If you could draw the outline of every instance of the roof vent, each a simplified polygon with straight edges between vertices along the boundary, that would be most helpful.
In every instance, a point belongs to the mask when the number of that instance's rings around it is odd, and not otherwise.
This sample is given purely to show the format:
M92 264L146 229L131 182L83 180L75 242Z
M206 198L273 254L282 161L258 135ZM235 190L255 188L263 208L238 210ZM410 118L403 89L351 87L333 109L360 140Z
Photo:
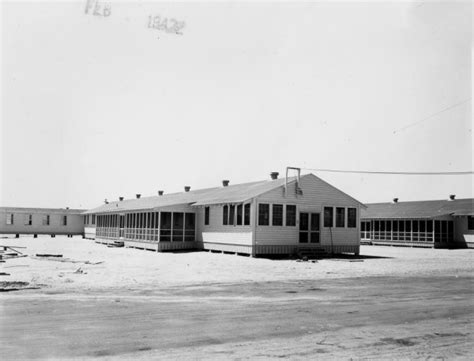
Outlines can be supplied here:
M449 194L449 199L451 200L455 200L456 195L455 194L451 194L450 196Z
M222 183L223 187L227 187L228 186L230 181L228 180L222 180Z
M271 172L270 175L272 180L274 180L278 179L279 173L277 172Z
M161 196L165 193L164 192L163 190L159 190L158 193L159 196Z
M124 199L124 197L119 197L119 201L123 201Z
M66 210L69 210L69 207L66 207Z
M190 186L184 186L184 188L185 192L189 192L191 188Z
M399 198L393 198L393 203L398 203Z
M140 199L141 195L142 194L136 194L136 199Z
M107 204L109 203L107 199L104 199L104 203Z

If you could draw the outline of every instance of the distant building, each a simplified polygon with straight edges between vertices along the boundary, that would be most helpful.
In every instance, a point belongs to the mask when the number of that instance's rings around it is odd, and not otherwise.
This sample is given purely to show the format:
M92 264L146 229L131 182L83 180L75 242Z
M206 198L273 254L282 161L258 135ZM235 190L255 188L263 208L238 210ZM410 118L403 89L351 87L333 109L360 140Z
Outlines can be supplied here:
M40 234L47 234L52 236L59 235L84 235L84 224L82 214L85 210L77 209L38 208L1 207L0 208L0 234L13 234L17 235L24 234L32 235L36 236Z
M123 241L126 246L160 251L186 249L198 249L246 254L254 256L314 252L341 253L359 253L360 238L359 221L360 209L365 207L358 201L312 174L295 177L278 179L278 173L274 172L269 180L243 184L231 185L226 181L219 187L192 191L186 186L184 192L147 197L138 196L134 199L114 201L85 212L85 236L104 243Z
M474 199L456 199L453 194L448 200L439 200L400 202L396 198L390 203L382 203L366 204L367 208L362 210L361 219L361 241L376 244L381 244L440 248L455 247L474 247Z

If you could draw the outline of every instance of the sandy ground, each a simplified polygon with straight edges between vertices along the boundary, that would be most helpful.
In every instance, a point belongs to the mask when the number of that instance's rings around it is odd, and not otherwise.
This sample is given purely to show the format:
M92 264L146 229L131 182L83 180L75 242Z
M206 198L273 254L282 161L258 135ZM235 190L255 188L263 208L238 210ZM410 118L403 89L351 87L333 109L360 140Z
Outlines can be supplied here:
M36 238L26 237L18 239L0 239L0 244L28 247L20 250L30 257L9 260L0 264L0 271L12 274L0 277L0 281L24 281L40 289L0 293L0 344L3 359L86 359L90 358L117 359L351 359L470 359L474 350L473 250L442 250L362 246L360 259L333 259L319 260L315 263L290 260L270 260L204 252L188 253L162 253L120 248L110 248L78 237ZM43 259L34 257L38 253L63 254L63 259Z

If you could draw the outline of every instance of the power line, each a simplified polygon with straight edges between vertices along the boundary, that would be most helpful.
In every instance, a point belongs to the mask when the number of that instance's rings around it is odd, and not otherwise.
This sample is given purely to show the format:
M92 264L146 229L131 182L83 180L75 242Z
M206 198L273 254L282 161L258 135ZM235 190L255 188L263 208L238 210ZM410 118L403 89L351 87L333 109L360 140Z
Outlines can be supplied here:
M373 171L359 170L361 171L353 170L330 169L308 168L302 168L300 169L311 171L324 172L341 173L364 174L368 174L391 175L446 175L450 176L455 175L467 175L474 174L474 171L465 171L443 172L407 172L385 171Z
M397 134L395 133L405 130L423 122L444 112L452 109L465 103L466 103L471 100L471 98L467 98L460 102L451 105L441 110L422 119L399 129L393 131L393 134Z

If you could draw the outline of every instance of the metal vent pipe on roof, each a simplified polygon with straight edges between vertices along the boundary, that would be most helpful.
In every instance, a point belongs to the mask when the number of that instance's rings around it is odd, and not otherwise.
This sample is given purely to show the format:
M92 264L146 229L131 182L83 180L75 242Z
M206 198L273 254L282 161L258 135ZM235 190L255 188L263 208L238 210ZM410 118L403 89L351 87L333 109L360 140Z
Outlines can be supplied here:
M161 196L165 193L164 192L163 190L159 190L158 193L159 196Z
M119 201L123 201L124 199L125 198L121 196L120 198L119 196Z
M142 194L136 194L136 198L139 199L140 199L141 195Z
M393 198L393 203L398 203L399 198Z
M456 195L455 194L451 194L449 197L450 200L455 200Z
M189 192L191 188L190 186L184 186L184 188L185 192Z
M280 172L271 172L270 175L272 180L274 180L278 179L279 173Z
M104 203L107 204L109 203L107 199L104 199Z
M228 180L222 180L222 183L223 187L227 187L228 186L230 181Z

